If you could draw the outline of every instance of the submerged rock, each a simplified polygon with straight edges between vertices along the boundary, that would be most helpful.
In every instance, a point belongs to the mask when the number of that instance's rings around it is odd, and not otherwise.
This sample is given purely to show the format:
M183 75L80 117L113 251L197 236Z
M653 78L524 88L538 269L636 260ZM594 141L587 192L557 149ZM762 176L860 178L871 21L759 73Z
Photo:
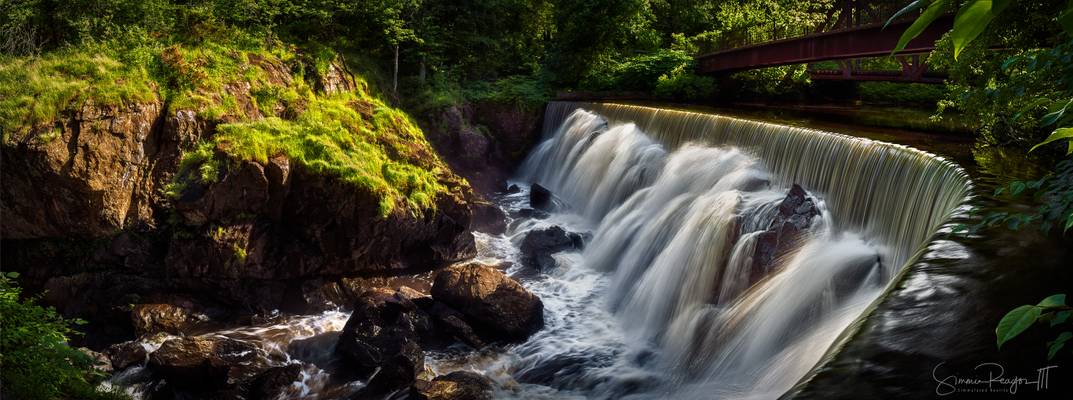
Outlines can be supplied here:
M530 188L530 206L535 209L549 211L551 211L554 207L553 197L550 191L539 184L533 183Z
M542 219L546 219L551 215L548 212L531 208L525 208L519 210L515 213L515 217L525 218Z
M491 400L493 387L490 379L480 374L467 371L456 371L435 378L431 381L417 381L411 389L411 398L422 400Z
M516 281L497 269L479 264L454 265L441 271L436 275L432 290L433 298L461 312L482 337L512 341L523 340L543 327L543 305L540 299L524 288Z
M505 193L510 194L516 194L521 192L521 191L520 187L516 184L512 184L507 187Z
M547 228L530 231L523 240L519 248L523 256L522 261L525 266L541 270L546 270L556 267L556 262L551 255L562 251L583 249L586 239L582 234L567 232L559 226L552 226Z
M148 365L157 375L167 381L170 386L177 389L193 391L205 391L229 387L251 379L268 368L255 345L238 340L222 337L191 337L170 339L162 344L160 348L150 355Z
M428 316L418 310L415 304L403 296L386 289L375 289L369 291L359 299L339 338L336 350L347 362L356 374L366 377L373 374L363 392L370 396L385 393L410 385L424 368L424 354L419 343L420 337L432 330Z

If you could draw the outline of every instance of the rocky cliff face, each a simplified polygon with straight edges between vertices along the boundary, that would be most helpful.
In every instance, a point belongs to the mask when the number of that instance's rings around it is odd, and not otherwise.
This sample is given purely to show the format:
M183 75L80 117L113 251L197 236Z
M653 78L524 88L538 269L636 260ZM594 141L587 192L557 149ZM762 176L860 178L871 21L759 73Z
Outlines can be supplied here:
M434 268L475 254L473 240L468 231L471 215L467 183L444 168L439 182L451 190L433 199L435 211L414 210L403 204L384 217L379 206L380 195L330 175L310 170L280 154L263 163L239 160L217 153L223 167L216 182L192 185L175 198L164 194L178 171L183 155L214 135L219 124L239 120L255 120L265 117L265 107L256 108L249 84L227 84L223 89L238 103L233 113L209 117L197 110L173 109L163 101L102 107L89 102L64 111L53 124L34 127L20 138L3 141L0 204L3 269L23 272L27 287L48 290L48 300L70 315L84 316L100 328L90 332L110 336L130 336L129 305L148 303L183 304L216 315L233 315L289 307L303 307L306 283ZM334 64L312 86L326 94L360 88L343 66ZM250 56L248 61L266 71L267 79L286 86L291 78L279 62ZM292 109L276 108L276 116L287 118Z
M543 118L543 107L509 103L480 102L472 104L463 104L429 112L422 116L422 126L430 141L453 169L468 180L479 194L486 195L505 190L504 183L528 152L540 139L540 131Z

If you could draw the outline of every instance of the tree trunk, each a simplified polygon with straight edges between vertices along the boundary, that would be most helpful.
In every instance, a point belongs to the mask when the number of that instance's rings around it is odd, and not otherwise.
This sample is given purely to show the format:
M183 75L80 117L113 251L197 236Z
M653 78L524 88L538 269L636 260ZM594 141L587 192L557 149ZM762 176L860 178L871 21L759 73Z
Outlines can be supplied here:
M394 62L393 79L393 83L392 87L394 92L397 94L398 75L399 65L399 45L396 45L394 49Z

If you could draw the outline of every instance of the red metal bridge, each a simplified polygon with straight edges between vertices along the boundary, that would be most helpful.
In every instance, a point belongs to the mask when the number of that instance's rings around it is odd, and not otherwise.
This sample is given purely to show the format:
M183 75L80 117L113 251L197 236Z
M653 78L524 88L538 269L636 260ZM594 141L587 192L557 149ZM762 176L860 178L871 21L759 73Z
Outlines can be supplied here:
M697 73L712 75L762 68L808 63L810 76L815 80L897 81L902 82L941 83L945 76L928 73L921 56L933 51L935 42L952 27L952 16L940 17L896 55L899 70L881 70L869 69L863 59L890 56L901 35L912 23L917 15L909 15L884 27L885 21L906 3L897 1L841 0L828 10L826 21L815 26L804 26L794 32L776 32L773 28L759 27L738 38L733 38L722 44L719 50L697 57ZM813 63L823 63L837 68L821 68Z

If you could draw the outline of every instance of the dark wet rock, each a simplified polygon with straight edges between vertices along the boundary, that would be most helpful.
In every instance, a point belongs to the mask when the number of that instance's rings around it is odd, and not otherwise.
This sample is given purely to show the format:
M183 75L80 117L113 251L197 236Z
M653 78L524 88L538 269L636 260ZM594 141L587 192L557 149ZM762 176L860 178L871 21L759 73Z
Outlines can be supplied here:
M94 351L84 347L82 347L77 349L90 358L92 364L91 365L94 371L105 374L109 374L113 372L113 366L108 356L102 353Z
M419 291L408 286L400 286L396 291L395 295L403 298L413 303L419 308L423 310L433 306L434 301L429 293Z
M556 267L556 262L551 255L563 251L580 249L584 247L585 238L580 234L567 232L559 226L549 227L530 231L523 240L519 248L522 254L523 265L540 270L546 270Z
M456 340L476 349L484 347L485 343L475 332L471 325L465 320L465 316L458 311L440 302L435 302L432 306L428 308L428 312L433 321L436 332L442 338L448 338Z
M779 205L778 213L766 231L759 234L756 245L753 259L754 265L750 278L751 283L757 281L773 269L775 259L790 251L800 240L812 224L813 219L820 214L815 202L800 185L794 184L787 195Z
M169 304L137 304L132 308L131 317L136 335L141 336L159 333L181 334L194 325L208 318L185 308Z
M424 368L424 354L419 343L420 337L431 331L431 322L425 314L421 312L414 303L393 291L379 289L369 291L359 299L339 338L336 350L356 374L367 377L375 372L363 392L369 395L385 393L410 385Z
M471 229L495 235L503 234L506 230L506 222L507 216L504 211L494 204L482 201L471 202L472 216Z
M550 211L554 208L553 196L548 189L538 184L533 183L530 188L530 206L535 209Z
M204 391L230 387L249 380L267 368L255 345L238 340L222 337L191 337L170 339L162 344L160 348L150 355L148 365L159 377L167 381L170 386L176 389L194 391Z
M280 397L281 394L286 393L289 387L300 379L302 367L298 364L290 364L285 366L272 368L266 371L255 379L250 389L250 398L255 399L274 399Z
M532 208L525 208L517 211L515 214L516 217L524 218L541 219L545 219L549 217L550 213L541 210L537 210Z
M112 365L115 370L122 370L134 365L139 365L145 362L148 358L148 352L142 344L132 341L128 341L110 346L104 350L104 354L108 357Z
M490 400L492 396L493 385L490 379L480 374L467 371L456 371L448 374L439 376L430 381L417 381L411 389L411 398L422 400Z
M505 192L507 194L516 194L521 192L521 191L520 187L516 184L512 184L507 187L507 188Z
M461 312L482 337L494 340L500 339L511 341L523 340L543 327L543 305L540 299L527 290L516 281L497 269L483 265L471 263L464 265L456 265L440 271L435 278L432 290L433 298Z

